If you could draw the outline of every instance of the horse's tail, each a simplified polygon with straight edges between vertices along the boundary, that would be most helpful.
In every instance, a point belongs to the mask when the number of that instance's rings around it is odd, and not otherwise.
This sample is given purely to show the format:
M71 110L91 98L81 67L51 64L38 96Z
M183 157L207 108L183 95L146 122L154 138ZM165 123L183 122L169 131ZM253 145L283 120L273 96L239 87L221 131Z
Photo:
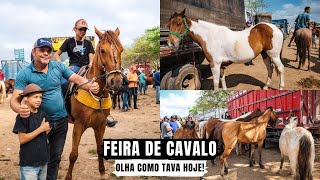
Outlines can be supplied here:
M301 138L299 141L299 145L298 158L296 166L297 166L296 171L296 175L295 179L299 179L303 180L310 177L312 175L311 172L312 168L311 159L311 142L309 138L305 135L301 137Z
M301 34L300 43L299 41L301 49L299 51L301 59L301 64L304 68L305 65L306 59L307 41L306 43L307 40L305 35L303 34Z

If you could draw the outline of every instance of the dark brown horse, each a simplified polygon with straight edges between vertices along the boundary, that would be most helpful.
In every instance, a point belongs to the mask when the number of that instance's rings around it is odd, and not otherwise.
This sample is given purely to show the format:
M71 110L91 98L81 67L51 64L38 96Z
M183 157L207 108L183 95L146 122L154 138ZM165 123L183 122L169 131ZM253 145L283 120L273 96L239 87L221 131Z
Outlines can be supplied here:
M270 107L264 111L263 115L250 121L251 122L245 122L233 121L225 123L223 126L221 135L224 143L224 151L220 158L220 164L221 172L220 170L221 177L228 173L228 167L226 159L229 155L236 144L238 142L244 143L251 144L252 148L251 157L252 160L255 144L258 143L259 161L260 168L264 170L264 166L262 163L262 147L264 140L266 136L266 130L268 123L272 126L276 125L277 120L277 116L275 111ZM251 162L250 167L254 165Z
M15 83L15 79L8 79L4 81L6 87L6 91L7 95L11 90L13 91Z
M109 30L104 33L95 28L95 32L99 38L99 40L93 62L86 76L89 79L95 79L100 87L100 92L96 95L108 98L109 96L109 90L118 90L122 83L121 66L121 55L123 48L118 37L121 31L117 28L114 32ZM102 146L103 138L106 126L106 118L110 113L110 108L106 109L95 109L80 103L73 95L71 98L71 115L75 118L72 140L72 150L69 157L70 162L67 174L65 179L72 179L72 171L78 156L78 148L80 141L82 135L87 128L93 128L94 130L96 141L99 166L99 170L101 178L105 178L105 169L103 161L103 151Z
M173 134L174 139L199 139L198 135L196 131L195 124L193 121L188 122L190 123L182 124L182 127L178 128L174 134L174 136Z
M299 57L299 64L298 69L302 68L300 67L302 66L300 65L305 66L306 60L307 57L308 59L308 71L310 71L310 49L312 37L312 32L310 29L306 28L302 28L298 30L297 29L295 36L295 41L297 48L296 62L298 59L298 55Z

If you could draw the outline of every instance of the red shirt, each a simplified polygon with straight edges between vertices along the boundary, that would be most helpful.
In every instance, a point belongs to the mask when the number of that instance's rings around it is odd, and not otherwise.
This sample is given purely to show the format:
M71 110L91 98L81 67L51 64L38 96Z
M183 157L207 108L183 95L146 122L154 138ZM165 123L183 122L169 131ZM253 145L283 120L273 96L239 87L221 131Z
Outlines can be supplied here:
M1 71L0 74L0 80L4 81L2 80L4 80L4 75Z

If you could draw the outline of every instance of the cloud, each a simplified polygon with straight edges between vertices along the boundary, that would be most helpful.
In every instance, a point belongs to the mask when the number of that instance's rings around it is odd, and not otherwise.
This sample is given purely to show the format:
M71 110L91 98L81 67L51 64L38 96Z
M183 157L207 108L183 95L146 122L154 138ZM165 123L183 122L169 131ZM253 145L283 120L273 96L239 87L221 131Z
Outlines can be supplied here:
M200 91L172 91L166 90L166 92L162 91L161 92L161 97L160 102L161 100L160 107L160 116L162 117L166 116L170 116L174 114L182 116L186 116L190 113L188 111L190 107L191 107L196 104L195 103L199 96Z
M28 61L32 46L36 39L40 37L74 36L72 29L76 20L82 18L87 20L89 27L88 36L95 36L93 26L103 30L109 29L113 30L119 27L120 31L120 39L125 46L132 44L135 38L143 34L146 29L160 25L160 4L159 0L107 0L97 0L93 1L83 0L59 0L51 1L31 0L27 1L11 0L12 1L0 2L0 9L1 29L0 38L0 59L13 59L13 49L25 48L25 56Z
M272 13L273 19L287 19L291 26L292 26L294 25L294 21L298 15L304 12L304 8L307 6L311 6L311 10L310 17L312 21L316 21L319 22L320 20L320 3L315 1L303 1L300 5L288 4L284 4L279 10L275 11Z

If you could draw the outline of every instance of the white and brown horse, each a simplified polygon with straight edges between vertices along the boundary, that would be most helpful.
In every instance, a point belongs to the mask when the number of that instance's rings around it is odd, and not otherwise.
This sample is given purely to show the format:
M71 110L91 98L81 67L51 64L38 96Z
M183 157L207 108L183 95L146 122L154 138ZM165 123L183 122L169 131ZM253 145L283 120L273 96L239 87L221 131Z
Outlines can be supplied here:
M295 177L294 179L307 179L312 180L312 172L314 168L315 151L314 140L311 133L307 130L302 127L297 127L298 123L298 117L289 117L288 122L289 122L282 131L279 142L279 146L281 153L281 162L279 171L277 173L279 174L282 170L285 155L288 156L290 161L290 165L292 173Z
M192 20L185 16L185 9L180 14L174 13L171 17L168 23L169 32L168 41L169 46L178 49L180 41L187 35L189 36L201 46L206 57L209 62L213 76L214 89L219 89L219 75L223 89L227 89L225 81L225 76L223 70L223 66L227 66L233 63L242 63L249 62L260 54L262 55L265 64L267 68L268 74L267 80L264 89L268 89L271 83L271 81L273 70L272 64L274 65L277 72L280 76L280 89L284 89L284 67L280 59L283 42L283 33L274 25L266 23L260 23L257 25L242 31L233 31L224 26L222 26L199 20Z

